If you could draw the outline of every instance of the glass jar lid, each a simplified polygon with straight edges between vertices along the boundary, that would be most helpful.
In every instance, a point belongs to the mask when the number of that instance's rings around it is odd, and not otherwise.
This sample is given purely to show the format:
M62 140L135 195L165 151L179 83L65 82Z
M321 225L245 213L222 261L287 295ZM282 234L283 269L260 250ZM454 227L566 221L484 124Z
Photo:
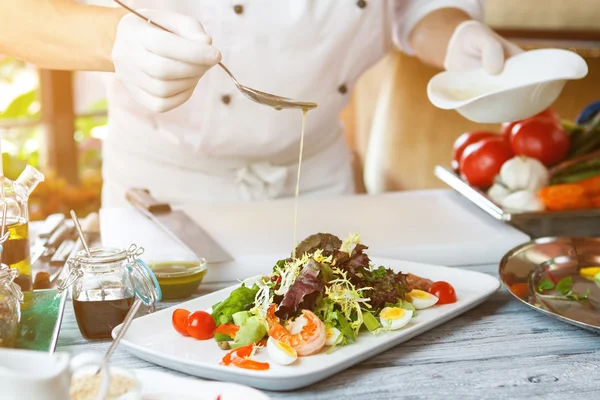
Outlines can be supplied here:
M68 275L58 284L59 291L65 290L83 276L81 265L95 265L108 264L121 261L126 261L126 268L132 281L134 290L136 295L144 304L149 305L159 302L162 298L162 293L157 280L154 274L150 269L139 257L144 251L144 249L133 244L127 250L115 248L108 248L104 247L91 249L89 255L86 250L81 250L75 258L67 261L69 268Z
M158 282L152 270L138 257L143 253L144 249L132 244L127 251L129 261L127 267L134 285L134 289L137 297L141 299L144 304L149 305L159 302L162 298L162 293Z

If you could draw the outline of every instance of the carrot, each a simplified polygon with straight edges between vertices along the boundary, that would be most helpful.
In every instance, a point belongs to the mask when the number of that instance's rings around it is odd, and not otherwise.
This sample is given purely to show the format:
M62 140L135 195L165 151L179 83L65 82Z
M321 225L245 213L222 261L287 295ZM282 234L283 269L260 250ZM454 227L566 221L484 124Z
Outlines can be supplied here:
M561 184L557 185L552 185L542 188L539 193L541 199L544 204L549 210L556 211L581 209L590 208L592 204L591 200L587 195L585 189L581 186L577 184Z
M582 187L588 195L600 195L600 175L598 175L591 178L588 178L574 183Z
M592 207L595 208L600 208L600 195L596 195L591 198Z
M510 286L510 291L518 297L524 299L526 299L529 294L529 285L526 283L516 283L511 285Z

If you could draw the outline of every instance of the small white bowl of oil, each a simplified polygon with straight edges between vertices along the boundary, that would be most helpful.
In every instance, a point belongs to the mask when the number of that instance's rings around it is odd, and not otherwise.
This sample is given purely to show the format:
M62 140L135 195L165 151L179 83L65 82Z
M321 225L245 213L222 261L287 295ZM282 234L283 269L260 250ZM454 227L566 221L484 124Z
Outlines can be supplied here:
M538 49L521 53L508 59L502 72L497 75L492 75L481 69L458 71L444 71L434 76L428 83L427 94L432 104L440 109L455 110L469 120L480 123L501 123L525 119L546 109L558 98L567 81L585 77L588 72L588 67L584 59L575 52L559 49Z

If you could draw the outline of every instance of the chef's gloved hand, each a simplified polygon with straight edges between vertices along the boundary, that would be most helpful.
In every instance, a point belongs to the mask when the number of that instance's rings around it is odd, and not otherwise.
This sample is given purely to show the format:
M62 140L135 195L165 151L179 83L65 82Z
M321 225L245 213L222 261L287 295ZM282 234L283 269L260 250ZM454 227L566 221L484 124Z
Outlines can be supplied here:
M446 56L444 63L445 70L462 70L473 69L482 67L487 72L491 74L499 74L503 70L505 59L524 51L521 48L498 35L485 25L477 21L470 20L462 23L456 28L448 44Z
M200 22L193 18L180 14L164 10L140 10L141 14L156 23L175 33L170 33L160 29L132 14L125 15L119 23L112 53L116 76L125 86L134 100L149 109L158 112L165 112L180 106L190 98L200 78L212 67L220 61L222 55L211 45L212 40L206 33Z

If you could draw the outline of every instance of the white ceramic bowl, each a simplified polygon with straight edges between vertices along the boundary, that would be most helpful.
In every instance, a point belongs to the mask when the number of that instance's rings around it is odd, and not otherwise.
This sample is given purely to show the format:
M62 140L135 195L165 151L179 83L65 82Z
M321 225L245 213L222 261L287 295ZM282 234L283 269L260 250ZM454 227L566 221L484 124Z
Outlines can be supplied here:
M469 120L480 123L498 123L515 121L530 117L548 108L558 97L567 81L585 77L588 72L588 67L584 59L576 53L560 49L539 49L525 52L508 59L502 72L497 75L491 75L480 69L465 71L445 71L436 75L429 81L427 89L428 96L433 105L441 109L455 110Z

